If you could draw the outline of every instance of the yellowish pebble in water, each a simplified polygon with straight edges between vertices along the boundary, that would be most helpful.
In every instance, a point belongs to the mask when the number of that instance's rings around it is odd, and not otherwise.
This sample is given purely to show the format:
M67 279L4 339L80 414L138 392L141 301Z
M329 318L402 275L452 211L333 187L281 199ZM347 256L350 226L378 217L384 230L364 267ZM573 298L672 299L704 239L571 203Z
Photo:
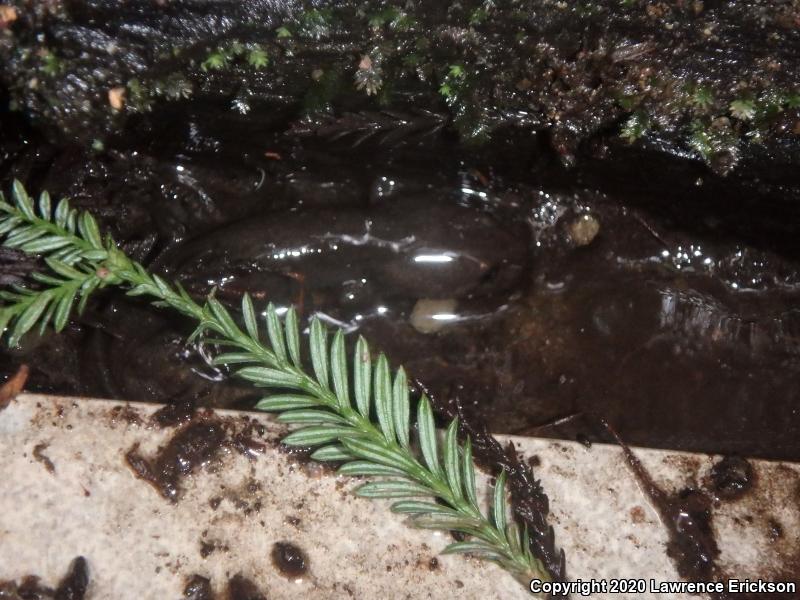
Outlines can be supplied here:
M456 312L457 301L453 299L421 299L416 302L410 318L410 323L415 329L421 333L428 334L436 333L446 326L458 319Z
M118 111L124 109L126 88L124 87L116 87L108 90L108 97L109 103L113 109Z
M595 238L599 232L600 228L600 223L592 214L584 214L575 219L569 226L569 234L574 243L578 246L585 246L590 244Z
M18 16L16 8L13 6L4 4L0 6L0 25L6 26L17 20Z

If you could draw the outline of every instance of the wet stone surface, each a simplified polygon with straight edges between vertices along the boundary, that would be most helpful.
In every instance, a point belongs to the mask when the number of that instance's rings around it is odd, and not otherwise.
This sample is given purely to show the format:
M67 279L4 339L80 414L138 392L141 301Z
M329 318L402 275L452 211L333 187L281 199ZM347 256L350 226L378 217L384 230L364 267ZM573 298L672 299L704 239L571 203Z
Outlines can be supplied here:
M262 416L270 435L256 438L274 447L267 457L252 462L228 445L224 457L182 479L180 501L173 506L125 467L123 457L135 441L143 442L140 454L155 464L160 453L186 425L161 429L152 415L159 408L130 405L123 412L103 401L61 399L25 395L5 413L5 423L24 422L26 426L11 433L6 471L23 473L21 480L7 476L11 489L4 527L9 531L9 543L2 547L11 558L19 551L47 585L59 580L63 570L40 562L26 539L51 540L59 556L77 544L85 549L98 573L119 573L119 578L99 577L91 589L110 597L127 597L110 589L171 590L162 597L180 598L194 573L209 580L210 593L225 599L230 578L237 572L256 583L256 593L269 598L295 597L299 591L339 598L350 587L359 598L378 581L392 591L400 578L409 584L418 576L435 595L453 595L454 575L483 590L503 583L482 570L474 580L467 577L476 564L436 555L438 546L397 520L387 520L383 507L356 499L337 477L306 477L302 464L273 450L282 432ZM678 576L669 557L689 579L721 578L739 575L775 580L796 578L798 467L766 461L748 461L757 477L749 491L735 501L718 500L711 478L719 458L634 449L646 467L645 477L637 483L615 447L596 443L589 451L580 444L521 438L512 441L527 461L535 462L537 478L548 492L557 539L567 552L567 573L572 577L602 576L618 566L627 577L644 568L666 581ZM69 527L61 515L38 509L50 501L46 491L55 478L31 458L30 449L42 439L50 441L48 451L58 466L58 478L79 483L64 488L78 520L91 513L93 530L137 532L143 542L130 547L125 536L98 537L85 528ZM268 563L272 543L287 542L302 550L309 576L287 577ZM194 422L215 418L224 425L229 439L252 422L238 414L199 410ZM372 541L352 546L350 532L368 510L374 526L358 529ZM340 571L344 561L354 573L371 573L367 578L327 576ZM13 512L20 498L36 509L25 514ZM548 501L525 490L526 502ZM507 578L513 590L524 596L525 590ZM31 480L44 492L31 495ZM27 571L8 571L18 581ZM762 558L756 563L750 559L754 550ZM203 557L204 544L215 549ZM110 464L118 476L108 478ZM416 535L410 546L401 540Z

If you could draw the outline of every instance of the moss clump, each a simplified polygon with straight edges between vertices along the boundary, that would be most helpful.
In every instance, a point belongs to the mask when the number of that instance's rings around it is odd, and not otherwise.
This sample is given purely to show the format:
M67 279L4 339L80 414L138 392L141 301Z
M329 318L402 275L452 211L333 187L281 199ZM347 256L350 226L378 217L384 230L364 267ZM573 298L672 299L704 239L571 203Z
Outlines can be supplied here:
M628 118L623 125L620 134L621 137L630 143L632 143L646 135L651 127L650 119L646 113L642 111L637 111Z
M726 174L732 170L738 161L740 156L739 138L734 129L730 120L726 117L718 117L710 121L697 119L690 124L689 145L712 169L721 174Z
M264 69L269 63L269 56L265 47L259 44L252 43L244 44L237 40L235 40L225 45L217 47L209 53L205 59L201 62L200 66L203 71L222 70L228 69L237 64L246 64L255 69Z
M756 106L754 101L749 99L738 99L731 102L729 106L730 114L735 118L741 121L750 121L756 116Z
M22 16L9 40L0 39L0 72L19 106L50 120L55 126L95 137L98 129L111 129L123 120L125 110L111 116L102 93L130 81L128 111L141 112L159 101L183 100L191 92L224 99L240 96L328 111L356 105L368 109L411 104L434 111L449 110L455 127L467 139L485 139L493 131L509 125L551 131L559 156L573 156L581 141L614 130L632 143L656 135L705 159L718 154L714 148L735 138L742 147L795 131L786 111L800 103L795 76L783 58L795 42L784 3L772 0L759 9L737 2L725 10L707 9L701 3L623 2L615 3L475 0L436 4L413 1L309 2L277 9L273 4L247 0L231 5L224 21L208 11L206 2L187 0L169 23L156 25L149 11L121 14L112 0L95 0L91 35L76 43L70 14ZM113 53L87 40L113 38L118 49ZM310 74L338 72L336 86ZM31 71L42 75L36 86L28 86ZM185 33L166 36L161 29L168 26ZM724 117L726 127L711 125Z

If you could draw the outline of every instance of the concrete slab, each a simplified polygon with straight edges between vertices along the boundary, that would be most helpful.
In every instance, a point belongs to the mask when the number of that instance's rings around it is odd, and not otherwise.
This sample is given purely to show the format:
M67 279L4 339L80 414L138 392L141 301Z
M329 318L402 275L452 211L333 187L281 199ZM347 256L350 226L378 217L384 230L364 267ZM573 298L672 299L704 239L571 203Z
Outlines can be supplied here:
M531 595L499 568L469 558L437 555L449 536L407 527L402 517L389 513L388 502L360 500L350 493L356 482L338 477L313 464L304 464L279 451L277 442L286 430L267 415L218 411L229 441L245 432L244 454L231 447L207 467L181 481L178 502L170 503L152 486L135 476L124 456L137 443L141 456L150 457L175 434L174 428L156 428L150 419L157 406L22 394L0 413L0 579L17 579L32 572L54 586L75 556L86 556L92 573L88 598L181 599L187 579L196 574L209 578L214 588L222 591L231 577L240 573L254 582L270 600L286 598L525 598ZM536 471L550 497L556 538L566 552L570 579L644 578L670 582L679 578L664 550L668 535L616 447L512 437L522 454L539 462ZM800 469L797 465L752 461L758 479L754 490L739 501L716 505L713 523L721 549L720 565L728 576L781 579L800 563ZM670 489L705 486L714 457L652 450L636 450L657 481ZM272 553L279 542L290 543L304 552L308 569L304 574L287 576L272 562ZM680 598L684 597L648 594L601 594L594 597Z

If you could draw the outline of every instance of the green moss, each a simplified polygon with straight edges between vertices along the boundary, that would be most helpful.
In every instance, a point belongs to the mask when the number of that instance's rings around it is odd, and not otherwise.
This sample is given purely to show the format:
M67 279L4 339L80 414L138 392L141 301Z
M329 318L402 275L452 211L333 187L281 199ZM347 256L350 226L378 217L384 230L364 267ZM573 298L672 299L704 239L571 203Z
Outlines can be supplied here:
M214 49L200 65L203 71L216 70L224 70L229 68L239 61L243 59L246 64L255 69L264 69L269 63L269 56L265 48L259 44L244 44L238 40L234 40L226 46L221 46Z
M390 7L375 13L368 17L368 24L371 29L380 29L394 21L400 17L401 12L398 8Z
M457 102L462 93L466 83L466 77L465 68L461 65L451 65L443 78L439 88L439 92L445 99L450 104Z
M53 52L48 49L44 49L39 52L39 56L41 60L40 67L41 71L50 77L54 77L60 74L64 69L63 63Z
M486 2L481 6L473 10L469 18L469 24L472 26L477 26L482 24L488 21L490 14L490 7L494 4L490 2Z
M729 110L732 116L737 119L743 121L748 121L753 119L756 114L756 107L755 102L749 99L739 99L730 103Z
M152 109L153 99L149 89L145 87L139 79L133 78L127 82L126 106L131 110L135 112L147 112Z
M406 68L411 69L415 69L422 64L423 60L424 60L422 55L415 52L413 52L406 55L402 58L402 65Z
M201 69L205 71L212 70L221 70L228 67L232 56L225 50L221 48L218 48L210 53L207 57L201 64Z
M713 107L715 100L713 92L709 87L701 85L696 85L691 92L690 101L693 106L703 111L706 111Z
M626 111L632 111L640 104L641 100L638 95L633 95L619 94L616 99L617 103Z
M689 144L708 165L715 171L722 174L729 172L735 166L739 156L739 137L734 130L728 118L724 117L718 117L711 120L697 119L690 124Z
M649 118L644 111L635 111L626 121L623 125L619 136L631 143L644 136L651 129L651 123Z
M303 36L313 39L321 39L329 36L331 32L334 21L334 13L332 9L315 9L303 11L298 18L298 33Z
M376 95L383 85L383 72L381 67L379 58L364 55L360 61L354 76L355 84L357 89L364 92L368 95Z
M173 72L162 78L152 81L148 87L138 79L134 78L127 82L126 107L133 112L150 112L157 98L163 98L170 101L175 101L190 98L195 90L191 81L180 72Z
M258 45L254 45L248 50L247 61L250 66L257 69L261 69L265 67L269 64L269 57L265 49Z
M192 83L181 74L176 72L170 74L163 79L157 80L153 83L153 93L157 96L163 97L169 100L176 100L187 99L191 97L194 91Z
M689 141L690 146L708 163L714 152L714 145L712 137L709 133L708 125L699 120L694 120L690 127L691 131Z

